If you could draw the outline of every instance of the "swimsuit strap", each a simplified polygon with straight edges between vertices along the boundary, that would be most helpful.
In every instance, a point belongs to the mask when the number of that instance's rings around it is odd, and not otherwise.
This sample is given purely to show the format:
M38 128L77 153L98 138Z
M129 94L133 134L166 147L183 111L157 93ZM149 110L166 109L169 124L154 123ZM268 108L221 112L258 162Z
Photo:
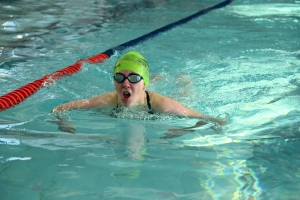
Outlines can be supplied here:
M117 104L116 108L120 107L119 106L118 101L118 95L116 93L117 100Z
M154 114L155 113L153 109L151 108L150 97L148 91L145 91L146 95L147 103L149 109L148 113L150 114Z
M147 103L147 105L150 111L151 107L150 99L148 91L145 91L146 95Z

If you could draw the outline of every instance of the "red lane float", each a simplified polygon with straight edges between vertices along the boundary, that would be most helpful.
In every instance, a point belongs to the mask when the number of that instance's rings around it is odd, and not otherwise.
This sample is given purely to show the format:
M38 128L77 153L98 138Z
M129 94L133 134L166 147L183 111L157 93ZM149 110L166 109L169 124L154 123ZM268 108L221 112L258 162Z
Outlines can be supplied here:
M102 62L107 59L109 58L109 56L105 54L99 54L97 55L89 58L85 60L80 60L78 61L74 64L63 69L57 71L52 74L44 76L44 77L19 88L0 97L0 112L4 110L14 106L25 100L27 98L32 95L36 92L41 88L47 84L50 84L62 77L65 76L70 76L75 73L81 70L84 63L89 63L94 64Z

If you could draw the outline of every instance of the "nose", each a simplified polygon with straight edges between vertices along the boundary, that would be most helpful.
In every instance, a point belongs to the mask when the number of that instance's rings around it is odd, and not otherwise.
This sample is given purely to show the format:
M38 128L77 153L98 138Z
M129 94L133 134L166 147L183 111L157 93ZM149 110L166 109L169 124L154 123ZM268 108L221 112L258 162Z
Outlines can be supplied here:
M126 78L122 84L123 87L128 88L130 87L130 83L128 79Z

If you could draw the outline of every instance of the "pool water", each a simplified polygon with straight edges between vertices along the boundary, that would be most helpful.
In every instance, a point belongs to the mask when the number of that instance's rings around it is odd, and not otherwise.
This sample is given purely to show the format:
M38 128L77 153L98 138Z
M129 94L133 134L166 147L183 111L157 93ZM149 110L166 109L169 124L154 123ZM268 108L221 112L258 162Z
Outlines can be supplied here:
M188 23L175 28L143 43L120 52L100 64L85 64L80 72L47 85L21 103L0 113L0 196L2 200L26 199L196 199L300 199L300 173L300 63L299 38L300 2L292 0L254 1L233 1L227 7L210 12ZM73 64L78 60L87 58L140 36L220 2L190 0L186 1L162 0L107 1L101 0L48 1L17 0L13 1L0 1L0 72L1 96L37 79ZM193 126L198 120L165 115L158 116L155 120L143 113L139 114L132 111L125 112L118 118L110 117L96 110L62 112L69 120L65 123L74 125L77 129L75 135L58 130L56 117L49 113L54 107L65 102L94 96L114 90L111 75L113 65L121 54L131 50L138 50L148 59L151 74L158 75L150 84L148 89L169 96L194 109L213 116L217 116L226 112L231 115L231 121L218 132L207 126L198 128L179 137L167 139L160 138L177 128Z

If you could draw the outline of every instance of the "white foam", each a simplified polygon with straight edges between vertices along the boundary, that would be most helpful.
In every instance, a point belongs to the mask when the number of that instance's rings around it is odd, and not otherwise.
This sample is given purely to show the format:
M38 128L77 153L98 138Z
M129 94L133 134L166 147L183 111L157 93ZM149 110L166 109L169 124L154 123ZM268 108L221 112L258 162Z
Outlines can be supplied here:
M0 144L13 145L20 145L20 141L18 139L10 138L0 138Z
M276 16L300 16L300 5L298 4L253 4L249 5L233 5L229 7L228 8L229 12L240 15L251 17L255 17Z
M5 160L7 161L11 161L20 160L24 161L27 160L31 160L31 157L11 157Z

